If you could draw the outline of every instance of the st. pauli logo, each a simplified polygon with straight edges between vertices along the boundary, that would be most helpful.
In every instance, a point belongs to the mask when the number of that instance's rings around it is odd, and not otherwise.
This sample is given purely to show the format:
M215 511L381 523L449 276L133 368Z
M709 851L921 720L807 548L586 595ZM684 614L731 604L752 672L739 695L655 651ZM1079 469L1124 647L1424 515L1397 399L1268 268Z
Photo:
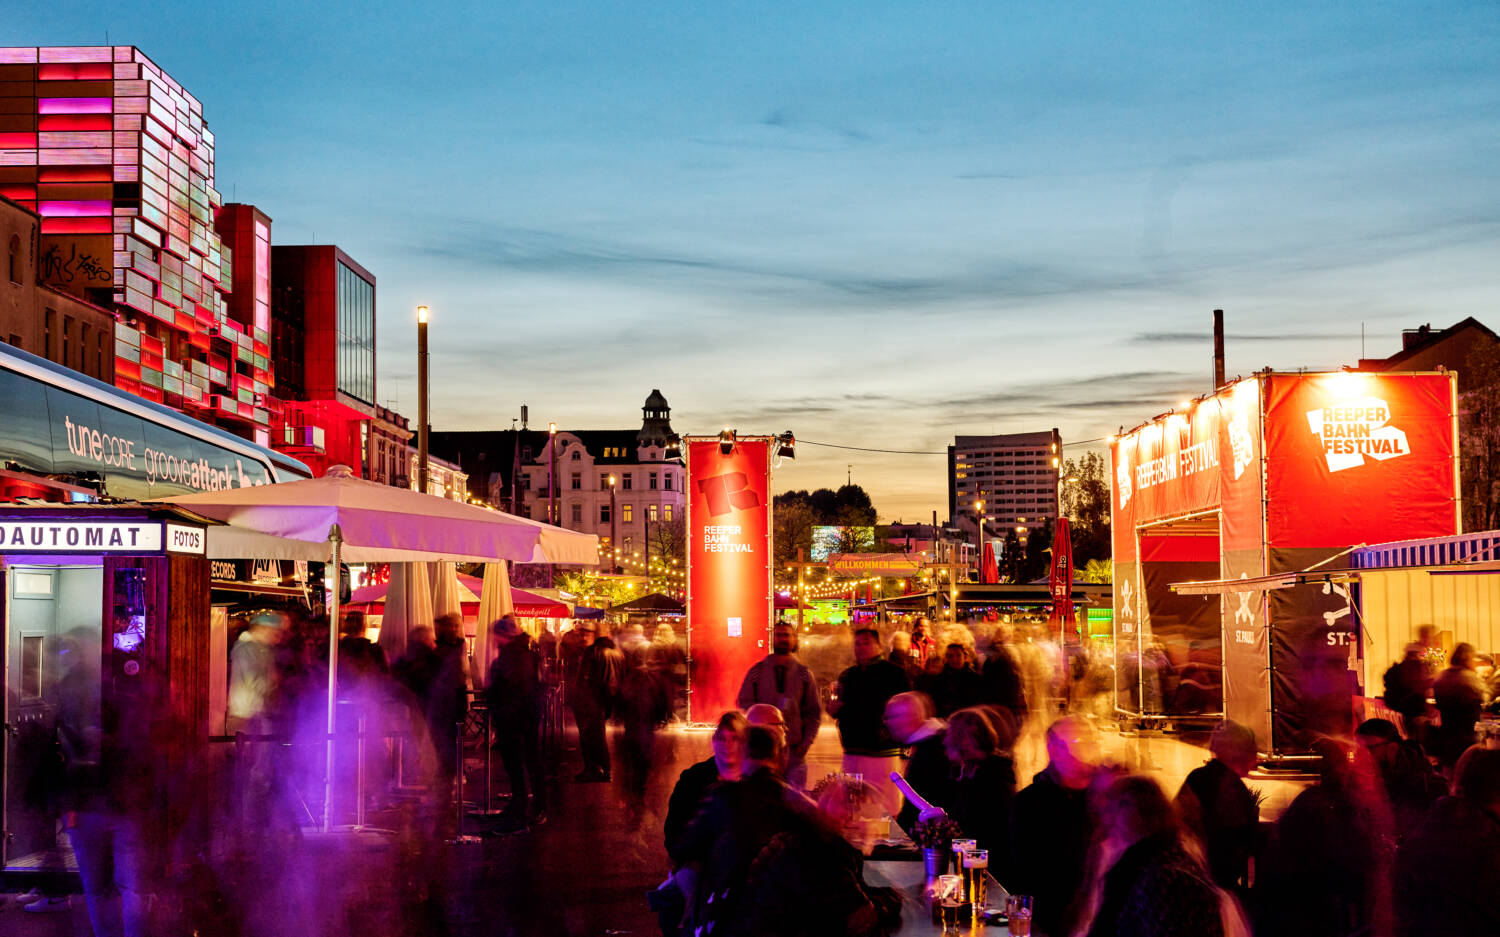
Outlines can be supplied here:
M1366 396L1332 404L1306 413L1311 430L1320 439L1329 472L1336 472L1363 465L1367 459L1382 461L1412 454L1405 431L1388 424L1392 417L1392 410L1384 399Z
M1120 461L1116 468L1116 485L1119 496L1119 505L1121 509L1126 508L1132 493L1131 471L1128 461L1124 456L1123 446L1120 455Z

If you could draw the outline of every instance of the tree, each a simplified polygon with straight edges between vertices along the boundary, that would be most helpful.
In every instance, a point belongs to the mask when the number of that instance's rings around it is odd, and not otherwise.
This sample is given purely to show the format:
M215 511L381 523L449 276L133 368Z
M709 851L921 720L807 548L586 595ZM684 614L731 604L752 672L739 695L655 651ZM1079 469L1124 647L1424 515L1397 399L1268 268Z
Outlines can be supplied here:
M685 518L680 514L671 521L656 521L650 523L647 541L653 565L664 565L671 566L675 560L677 568L685 568L686 558L686 533Z
M554 579L554 587L577 596L581 603L593 607L603 607L612 606L640 596L631 584L619 578L606 576L590 571L558 572Z
M1025 583L1033 582L1048 575L1050 568L1050 560L1053 537L1053 523L1050 519L1043 528L1031 532L1024 545L1022 565L1018 582Z
M1107 460L1100 452L1086 452L1080 459L1067 459L1063 468L1062 511L1069 518L1075 568L1085 566L1091 560L1108 559L1112 556L1111 535L1110 492Z
M1112 559L1094 559L1089 561L1078 573L1078 581L1082 582L1106 584L1112 583Z
M799 549L805 558L811 550L812 530L815 525L815 517L807 491L795 491L776 496L773 502L774 556L776 581L780 583L796 582L796 571L788 568L788 564L796 562Z
M1500 526L1500 506L1496 503L1500 490L1500 344L1486 341L1476 343L1467 356L1465 370L1460 377L1464 385L1461 401L1462 498L1464 529L1471 531L1493 530Z

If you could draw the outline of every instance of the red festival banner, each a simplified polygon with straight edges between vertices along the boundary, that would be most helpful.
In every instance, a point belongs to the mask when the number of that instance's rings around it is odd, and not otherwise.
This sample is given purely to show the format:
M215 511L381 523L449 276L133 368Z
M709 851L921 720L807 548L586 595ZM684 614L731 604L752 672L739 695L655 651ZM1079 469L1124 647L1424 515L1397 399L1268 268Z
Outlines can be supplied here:
M747 669L766 654L772 615L770 459L772 440L768 437L737 438L726 455L717 437L688 438L686 442L688 477L688 595L689 649L692 660L689 711L689 722L712 722L725 710L734 709L737 693Z
M1459 527L1453 375L1343 372L1310 375L1271 375L1268 380L1265 422L1268 544L1283 547L1344 549L1355 543L1377 543L1455 534Z
M1074 620L1074 609L1072 595L1074 573L1069 521L1066 516L1059 516L1056 522L1052 549L1051 572L1049 578L1049 589L1053 606L1052 620L1063 630L1064 643L1066 643L1067 633Z

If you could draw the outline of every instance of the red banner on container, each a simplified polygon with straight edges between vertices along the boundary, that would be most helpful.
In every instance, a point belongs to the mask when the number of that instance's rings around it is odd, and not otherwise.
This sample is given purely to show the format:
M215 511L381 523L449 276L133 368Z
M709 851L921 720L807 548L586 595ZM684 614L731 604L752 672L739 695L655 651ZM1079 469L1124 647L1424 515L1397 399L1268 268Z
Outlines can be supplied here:
M1374 543L1456 534L1458 530L1458 496L1454 457L1456 445L1451 374L1341 373L1307 375L1273 375L1268 378L1265 422L1268 543L1272 546L1345 548L1357 542Z
M688 475L688 613L692 662L689 721L712 722L725 710L734 709L737 693L747 669L766 654L772 611L771 549L770 438L738 438L727 455L716 437L686 439Z

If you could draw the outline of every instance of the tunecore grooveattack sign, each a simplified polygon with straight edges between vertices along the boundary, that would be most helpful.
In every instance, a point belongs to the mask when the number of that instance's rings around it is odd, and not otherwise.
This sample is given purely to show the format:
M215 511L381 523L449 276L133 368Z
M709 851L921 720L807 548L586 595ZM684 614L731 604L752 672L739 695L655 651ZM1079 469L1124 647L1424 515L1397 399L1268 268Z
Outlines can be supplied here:
M1320 439L1329 472L1336 472L1364 465L1367 459L1383 461L1412 454L1405 431L1389 424L1393 414L1386 400L1370 396L1340 402L1305 412L1311 431Z

